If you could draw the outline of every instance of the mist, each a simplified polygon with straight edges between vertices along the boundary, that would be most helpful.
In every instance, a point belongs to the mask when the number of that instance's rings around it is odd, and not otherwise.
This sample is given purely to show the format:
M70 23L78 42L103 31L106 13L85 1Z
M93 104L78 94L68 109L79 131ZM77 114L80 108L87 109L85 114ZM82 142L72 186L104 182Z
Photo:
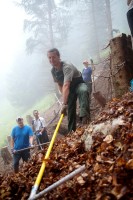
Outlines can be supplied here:
M54 100L55 101L53 93L57 92L51 74L51 67L47 58L47 53L48 49L55 47L60 50L62 60L66 60L71 62L76 65L77 68L82 71L83 66L82 64L83 60L92 58L97 62L105 57L107 53L101 50L108 45L111 35L109 28L109 24L110 22L112 31L114 37L122 33L130 34L126 16L127 8L126 1L124 0L119 1L115 0L110 0L110 6L111 22L107 20L105 0L95 0L95 2L91 0L86 1L62 0L55 0L44 1L40 0L32 1L26 3L22 0L10 1L12 0L4 0L0 2L0 21L1 25L0 44L0 50L1 54L0 63L0 111L0 126L0 141L1 141L0 145L4 145L6 136L10 134L11 129L15 124L15 120L17 116L24 116L32 112L33 109L40 108L41 111L47 108L39 106L41 101L45 101L45 97L49 97L48 103L50 107ZM94 16L95 18L95 24L94 24Z

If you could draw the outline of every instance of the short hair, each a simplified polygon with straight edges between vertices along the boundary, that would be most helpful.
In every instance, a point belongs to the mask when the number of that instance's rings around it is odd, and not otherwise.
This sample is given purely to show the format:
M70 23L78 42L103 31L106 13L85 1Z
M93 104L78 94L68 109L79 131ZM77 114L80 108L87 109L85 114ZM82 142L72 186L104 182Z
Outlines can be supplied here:
M22 117L18 117L16 120L16 122L19 122L23 120L23 118Z
M33 110L33 114L36 112L38 112L38 110Z
M53 48L47 51L49 52L46 53L52 52L56 52L57 56L61 57L60 56L60 53L58 49L57 48Z

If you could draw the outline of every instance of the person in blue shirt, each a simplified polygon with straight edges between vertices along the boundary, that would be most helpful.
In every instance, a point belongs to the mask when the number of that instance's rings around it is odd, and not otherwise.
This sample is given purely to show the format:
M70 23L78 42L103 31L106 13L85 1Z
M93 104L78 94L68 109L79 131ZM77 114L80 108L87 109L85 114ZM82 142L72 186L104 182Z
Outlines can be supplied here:
M92 81L91 77L92 73L92 69L91 66L90 66L88 61L86 60L83 62L84 68L82 72L82 76L84 81L87 85L89 90L90 95L91 95L92 89Z
M30 126L26 125L24 125L24 122L22 117L20 117L16 119L17 125L12 129L11 138L11 150L13 154L13 162L14 172L17 173L19 172L19 162L22 157L23 162L24 161L27 162L30 157L30 151L28 150L30 149L18 152L16 151L19 150L26 148L30 146L32 147L33 145L33 132Z

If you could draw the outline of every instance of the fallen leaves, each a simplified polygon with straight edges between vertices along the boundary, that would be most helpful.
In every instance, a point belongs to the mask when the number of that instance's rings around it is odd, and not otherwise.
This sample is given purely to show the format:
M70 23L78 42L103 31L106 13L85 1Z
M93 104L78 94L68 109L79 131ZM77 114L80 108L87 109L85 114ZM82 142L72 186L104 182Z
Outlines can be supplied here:
M85 182L82 176L80 176L77 178L77 182L82 186L86 183Z
M113 141L113 136L111 135L107 135L103 141L104 141L109 144L110 143Z
M133 171L133 159L132 159L128 160L128 162L126 164L126 168L128 169L132 169Z
M109 103L109 111L101 113L97 120L93 123L96 124L107 121L105 119L112 119L116 117L122 116L124 122L106 136L101 132L96 132L91 138L91 143L89 151L85 151L85 146L83 139L84 128L77 129L76 132L58 140L56 142L52 151L50 158L46 160L46 170L39 189L41 191L84 164L86 165L86 170L82 173L48 193L41 199L55 200L56 199L87 200L85 199L94 200L105 200L109 199L114 200L133 200L133 126L132 121L133 105L133 94L129 93L124 96L122 100L116 99ZM43 159L43 155L46 151L46 148L44 152L38 153L33 155L29 163L24 164L19 174L10 174L6 176L0 175L0 199L13 200L24 200L28 199L32 187L35 181ZM92 133L93 128L89 129Z

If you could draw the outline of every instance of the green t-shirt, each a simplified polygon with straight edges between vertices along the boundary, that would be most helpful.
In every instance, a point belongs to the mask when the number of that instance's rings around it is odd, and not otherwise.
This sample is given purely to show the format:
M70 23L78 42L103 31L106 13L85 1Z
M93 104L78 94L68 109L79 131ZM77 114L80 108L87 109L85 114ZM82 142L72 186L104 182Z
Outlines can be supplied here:
M71 63L62 62L62 69L58 70L57 71L54 67L51 72L52 72L53 78L55 82L62 82L62 84L68 81L72 82L73 79L79 77L81 77L81 72L79 71L78 70L75 66ZM60 81L57 79L55 74L58 74L58 78L59 76L60 78L61 81ZM63 74L63 78L62 76Z
M81 72L79 71L78 70L73 64L69 63L63 62L63 69L64 79L64 83L68 81L70 81L71 82L73 78L76 78L81 76Z

